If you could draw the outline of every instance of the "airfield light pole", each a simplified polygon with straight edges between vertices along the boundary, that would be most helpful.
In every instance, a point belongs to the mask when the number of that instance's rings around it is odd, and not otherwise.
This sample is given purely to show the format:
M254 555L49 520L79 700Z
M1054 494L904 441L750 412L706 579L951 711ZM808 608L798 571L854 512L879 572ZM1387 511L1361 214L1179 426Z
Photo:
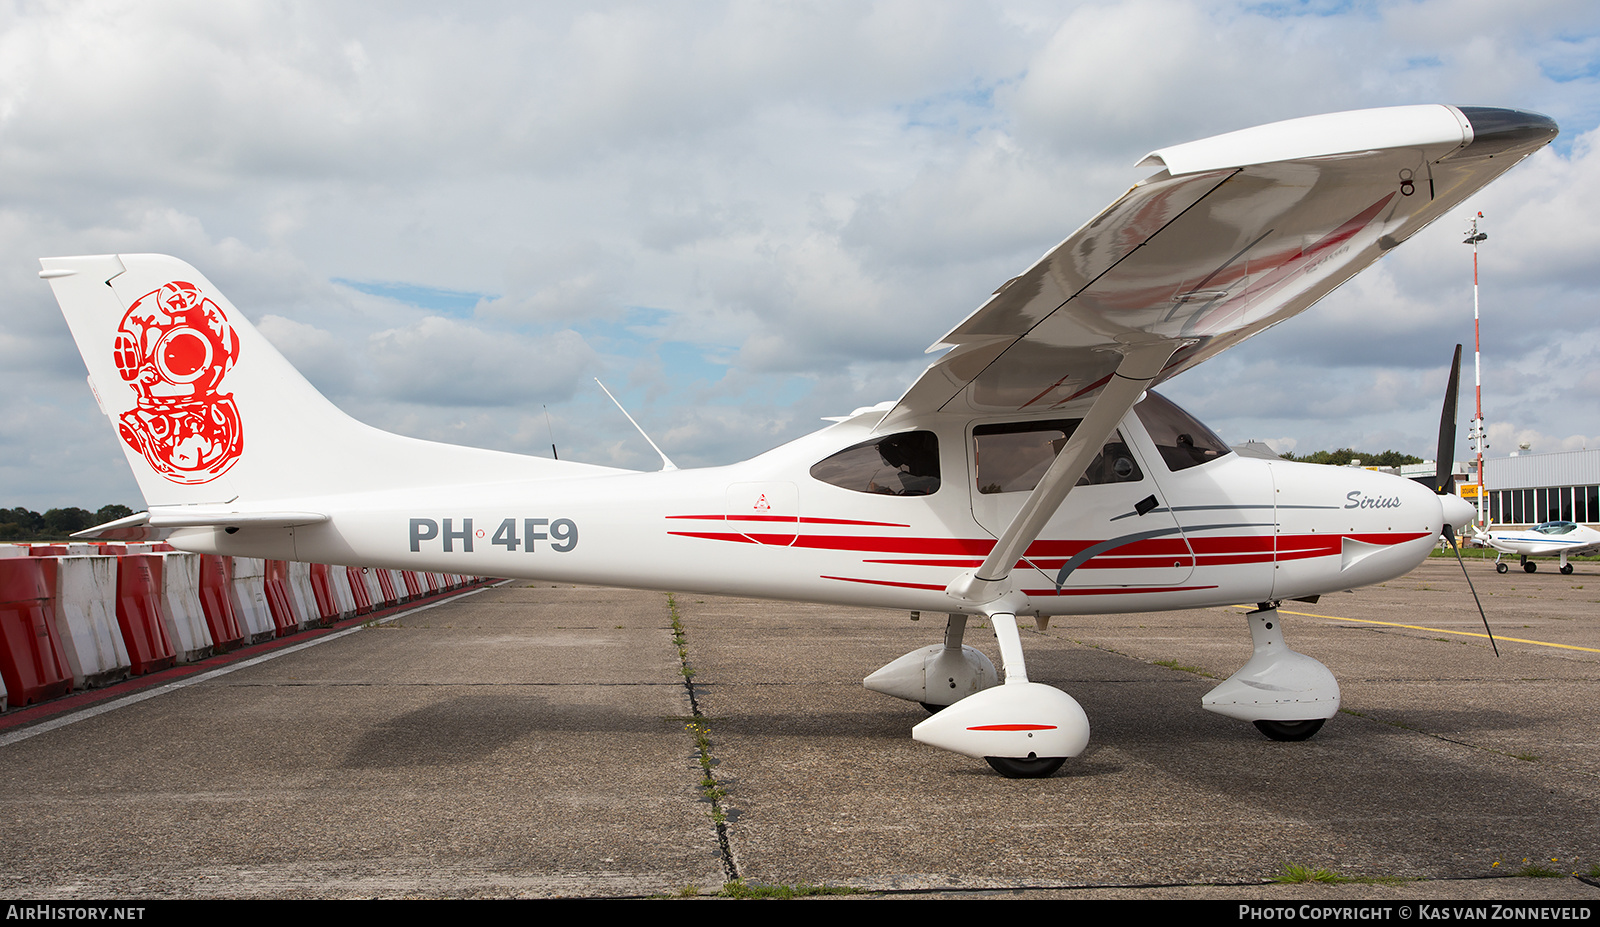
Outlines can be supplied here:
M1468 436L1476 453L1478 524L1485 525L1485 498L1483 468L1483 452L1487 447L1482 410L1481 377L1481 344L1479 319L1478 244L1487 239L1487 234L1478 230L1478 220L1484 216L1480 210L1471 219L1464 243L1473 246L1474 348L1475 398L1476 403L1475 416Z

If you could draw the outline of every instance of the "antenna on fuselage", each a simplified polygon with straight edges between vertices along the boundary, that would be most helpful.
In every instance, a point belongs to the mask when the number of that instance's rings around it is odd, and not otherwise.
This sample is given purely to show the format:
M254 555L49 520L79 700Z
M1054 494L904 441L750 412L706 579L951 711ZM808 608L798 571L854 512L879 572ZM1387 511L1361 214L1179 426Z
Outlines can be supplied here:
M547 421L547 429L550 433L553 459L559 459L553 434L553 428L548 411L547 405L541 404Z
M595 381L605 393L617 406L622 413L660 457L663 463L662 471L677 470L676 466L639 425L610 391L604 385L599 379L595 377Z

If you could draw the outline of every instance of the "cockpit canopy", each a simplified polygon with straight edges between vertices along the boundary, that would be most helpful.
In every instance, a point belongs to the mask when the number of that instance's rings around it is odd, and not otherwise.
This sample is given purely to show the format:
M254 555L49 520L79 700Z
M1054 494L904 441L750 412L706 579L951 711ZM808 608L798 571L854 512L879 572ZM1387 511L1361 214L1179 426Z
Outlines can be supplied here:
M1576 523L1567 521L1553 521L1540 524L1531 529L1535 532L1547 535L1563 535L1574 531L1577 527Z

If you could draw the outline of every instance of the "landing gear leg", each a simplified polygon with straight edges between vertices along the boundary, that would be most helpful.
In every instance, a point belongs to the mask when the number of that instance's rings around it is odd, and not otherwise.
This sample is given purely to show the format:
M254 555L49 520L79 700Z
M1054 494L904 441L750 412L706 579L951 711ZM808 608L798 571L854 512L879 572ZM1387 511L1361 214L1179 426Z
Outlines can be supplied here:
M1286 647L1276 602L1266 602L1247 615L1255 653L1247 664L1201 699L1204 709L1252 723L1272 740L1291 741L1310 739L1338 710L1341 699L1337 682L1328 668L1316 660Z
M1560 551L1560 563L1559 572L1564 575L1571 575L1575 568L1567 562L1567 555L1565 551Z
M959 691L958 679L954 676L944 676L936 671L934 664L930 663L925 670L925 683L929 700L919 702L930 714L938 712L968 693ZM950 613L947 618L943 648L940 657L949 654L961 654L963 646L964 634L968 618L966 614Z

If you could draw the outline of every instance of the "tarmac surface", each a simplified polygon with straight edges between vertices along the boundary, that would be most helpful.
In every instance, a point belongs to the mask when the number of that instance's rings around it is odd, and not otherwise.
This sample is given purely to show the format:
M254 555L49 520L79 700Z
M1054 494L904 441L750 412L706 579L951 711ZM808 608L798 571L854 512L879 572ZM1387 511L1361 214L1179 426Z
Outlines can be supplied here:
M1049 780L1007 781L980 762L917 744L908 736L924 709L862 689L860 679L901 654L941 640L943 616L663 593L511 583L313 643L117 704L86 717L47 705L9 714L0 733L0 897L36 899L113 898L628 897L716 893L726 882L849 887L881 898L1550 899L1600 903L1600 565L1497 576L1486 562L1469 564L1501 647L1495 658L1455 562L1435 560L1393 583L1283 606L1288 644L1327 663L1341 682L1344 710L1308 743L1272 743L1248 725L1202 711L1200 697L1251 654L1243 607L1056 620L1048 632L1023 631L1030 678L1060 687L1081 701L1094 727L1089 750ZM1381 881L1329 885L1272 883L1287 863ZM999 660L991 633L970 627L966 640ZM1556 876L1516 877L1536 866Z

